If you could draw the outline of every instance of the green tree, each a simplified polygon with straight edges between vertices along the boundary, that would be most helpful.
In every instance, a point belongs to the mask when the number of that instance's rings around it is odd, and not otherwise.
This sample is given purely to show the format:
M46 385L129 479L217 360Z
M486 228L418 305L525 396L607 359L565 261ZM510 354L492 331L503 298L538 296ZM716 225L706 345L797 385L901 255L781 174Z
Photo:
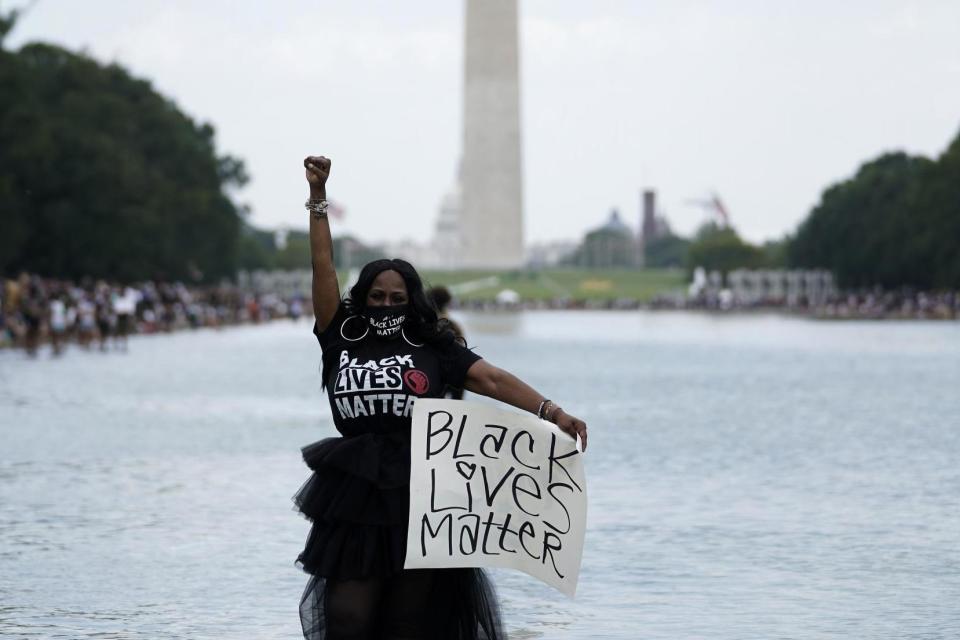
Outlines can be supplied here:
M291 231L287 233L285 246L277 252L274 262L276 268L286 270L307 269L311 269L311 255L309 233L300 231Z
M760 249L742 240L732 227L722 227L713 222L708 222L699 229L687 252L687 267L690 272L697 267L702 267L709 271L715 270L725 273L738 268L759 268L765 266L764 254Z
M767 240L760 248L763 264L766 268L777 269L786 268L788 264L787 253L790 239L786 237L779 240Z
M931 288L960 288L960 133L925 174L922 186L913 196L913 215L911 222L915 221L905 251L904 261L909 267L907 283L921 286L927 276L925 286Z
M645 266L649 268L674 268L686 266L687 261L687 255L692 241L670 233L652 239L645 244L644 251Z
M362 266L371 261L386 257L381 247L367 245L350 235L344 235L333 238L334 261L337 269L347 269Z
M950 202L951 185L941 184L940 193L932 193L930 189L935 179L943 173L932 160L900 153L890 153L864 164L853 178L831 186L823 194L820 202L799 227L788 249L788 260L792 266L831 269L841 285L849 287L881 285L891 287L907 285L928 288L935 283L937 247L943 244L937 234L946 231L950 217L960 215L960 201ZM944 220L938 220L934 210L944 206ZM959 236L954 235L949 243L956 249Z
M238 268L242 270L269 270L275 268L275 260L277 251L273 232L262 230L249 225L244 225L239 242L238 253Z
M152 277L187 278L199 271L206 280L233 276L237 266L242 218L226 192L248 180L241 160L215 154L213 127L196 123L144 81L134 78L118 65L102 65L89 58L52 45L33 43L13 52L0 49L0 216L0 270L8 272L24 269L53 276L78 277L87 275L128 280ZM15 14L0 17L0 41L13 25Z

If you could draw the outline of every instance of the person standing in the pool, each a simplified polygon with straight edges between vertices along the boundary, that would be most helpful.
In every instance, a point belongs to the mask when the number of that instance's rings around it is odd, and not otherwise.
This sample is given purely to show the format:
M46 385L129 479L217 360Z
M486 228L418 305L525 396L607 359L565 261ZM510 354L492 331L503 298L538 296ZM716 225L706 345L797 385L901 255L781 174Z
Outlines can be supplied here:
M129 334L134 328L136 309L141 297L140 292L127 284L117 290L112 298L112 309L116 318L115 343L125 351L129 349Z
M102 351L107 351L107 345L114 323L111 288L103 281L97 283L94 296L95 304L95 315L101 352Z
M29 279L26 293L21 299L21 313L26 327L25 336L25 346L27 354L32 357L36 355L39 345L43 326L46 315L46 297L42 282L39 277L34 276Z
M68 296L63 292L55 290L49 301L48 310L48 322L51 345L54 355L61 355L68 327L68 308L66 303Z
M457 340L448 323L438 317L413 266L402 260L378 260L366 265L346 297L341 300L327 216L325 187L332 163L324 157L308 157L304 162L310 187L310 233L313 273L314 332L323 350L323 378L336 428L343 436L326 439L303 447L303 459L314 472L293 498L298 509L314 523L296 563L311 576L301 599L300 617L307 640L363 638L433 638L447 640L503 639L496 598L484 571L476 568L404 570L409 502L410 444L410 412L417 397L440 397L446 385L466 388L540 415L586 445L586 425L511 374L486 362Z

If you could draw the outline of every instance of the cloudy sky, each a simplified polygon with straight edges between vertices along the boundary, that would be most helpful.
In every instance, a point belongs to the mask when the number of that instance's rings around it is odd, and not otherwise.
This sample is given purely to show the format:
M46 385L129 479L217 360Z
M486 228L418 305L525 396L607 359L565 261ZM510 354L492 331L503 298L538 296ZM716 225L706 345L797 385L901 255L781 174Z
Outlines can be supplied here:
M642 187L656 187L662 208L678 231L691 232L706 215L689 201L715 189L727 204L735 226L754 242L780 236L796 227L828 184L851 174L862 161L890 149L937 155L960 129L960 1L860 1L521 0L521 67L526 234L529 240L577 238L615 207L635 226ZM243 157L254 180L236 198L252 205L254 224L305 228L303 156L323 153L335 159L328 193L346 206L348 218L335 226L371 240L429 238L439 201L452 182L460 150L463 0L391 0L231 2L224 0L39 0L22 20L7 46L40 39L83 50L99 60L120 62L174 100L188 113L217 127L219 150Z

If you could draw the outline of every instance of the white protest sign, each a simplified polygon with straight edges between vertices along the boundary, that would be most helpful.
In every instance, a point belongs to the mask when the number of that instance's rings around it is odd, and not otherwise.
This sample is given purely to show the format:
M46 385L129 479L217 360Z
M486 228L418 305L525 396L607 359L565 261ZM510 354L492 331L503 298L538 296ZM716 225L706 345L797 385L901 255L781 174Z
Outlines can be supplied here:
M582 458L573 440L554 425L530 415L501 410L476 402L418 398L414 405L412 417L410 508L405 568L482 567L507 567L522 570L572 597L575 593L581 560L586 519L586 485Z

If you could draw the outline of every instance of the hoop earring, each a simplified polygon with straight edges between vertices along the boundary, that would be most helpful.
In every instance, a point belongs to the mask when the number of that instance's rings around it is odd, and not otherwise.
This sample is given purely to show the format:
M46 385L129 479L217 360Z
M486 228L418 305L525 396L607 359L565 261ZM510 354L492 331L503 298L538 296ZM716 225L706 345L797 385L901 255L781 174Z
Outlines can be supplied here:
M362 340L365 338L369 331L369 326L366 327L364 333L359 338L353 339L347 337L344 332L344 328L347 322L352 319L360 317L362 316L354 315L346 318L341 325L340 330L341 337L345 340L350 342L354 342Z
M401 329L401 334L405 341L409 344L414 347L421 347L424 345L422 344L417 344L412 342L405 334L405 333L402 326Z

